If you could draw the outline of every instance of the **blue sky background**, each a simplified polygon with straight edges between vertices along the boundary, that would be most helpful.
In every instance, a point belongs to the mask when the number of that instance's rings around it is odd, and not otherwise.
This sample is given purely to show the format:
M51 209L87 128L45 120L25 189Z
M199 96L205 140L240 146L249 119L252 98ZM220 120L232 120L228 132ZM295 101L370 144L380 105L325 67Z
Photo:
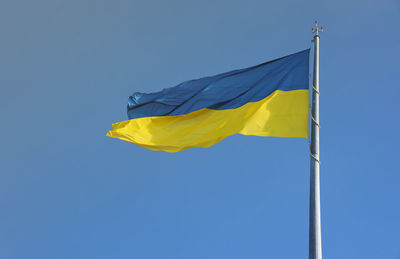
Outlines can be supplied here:
M308 238L309 160L307 141L303 139L283 139L235 135L208 149L195 148L175 154L151 151L105 136L112 123L125 120L127 97L135 91L150 92L173 86L183 81L253 65L308 48L310 44L313 21L317 18L326 29L321 36L320 57L321 119L321 185L323 252L325 259L384 258L400 258L400 226L399 113L400 4L399 0L271 1L207 1L126 1L2 0L0 4L0 117L0 258L12 259L27 258L79 258L198 259L308 258Z

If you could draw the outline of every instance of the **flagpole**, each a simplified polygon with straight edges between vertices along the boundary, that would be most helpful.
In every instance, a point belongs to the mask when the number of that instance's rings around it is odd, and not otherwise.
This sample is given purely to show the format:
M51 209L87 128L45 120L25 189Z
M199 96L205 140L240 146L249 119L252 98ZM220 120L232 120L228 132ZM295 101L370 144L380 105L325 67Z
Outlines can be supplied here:
M320 200L320 167L319 154L320 156L319 147L319 74L319 32L322 32L323 27L319 28L316 20L315 22L315 28L312 29L315 34L313 41L314 41L314 63L313 70L312 91L311 127L311 137L310 150L311 154L310 171L310 188L309 235L309 259L322 259L321 232Z

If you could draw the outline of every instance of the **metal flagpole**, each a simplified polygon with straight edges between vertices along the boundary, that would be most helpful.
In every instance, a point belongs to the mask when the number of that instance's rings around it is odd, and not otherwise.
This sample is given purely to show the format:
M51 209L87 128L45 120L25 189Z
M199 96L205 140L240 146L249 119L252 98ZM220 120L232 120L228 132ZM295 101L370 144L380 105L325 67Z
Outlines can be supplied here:
M316 20L315 22L315 28L313 28L313 33L315 33L314 40L314 62L313 71L312 90L311 129L311 137L310 150L311 154L310 173L310 188L309 235L309 259L322 259L321 232L320 203L320 172L319 149L319 75L319 32L322 32L323 27L319 28Z

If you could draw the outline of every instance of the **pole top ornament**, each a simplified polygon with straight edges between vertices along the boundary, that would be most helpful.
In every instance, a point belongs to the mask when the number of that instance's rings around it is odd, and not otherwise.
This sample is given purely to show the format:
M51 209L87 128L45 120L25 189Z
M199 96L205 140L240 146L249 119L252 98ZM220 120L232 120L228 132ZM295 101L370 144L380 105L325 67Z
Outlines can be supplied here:
M315 21L315 28L312 28L312 31L315 35L315 37L319 35L319 32L323 32L323 26L319 27L318 28L318 23L319 22Z

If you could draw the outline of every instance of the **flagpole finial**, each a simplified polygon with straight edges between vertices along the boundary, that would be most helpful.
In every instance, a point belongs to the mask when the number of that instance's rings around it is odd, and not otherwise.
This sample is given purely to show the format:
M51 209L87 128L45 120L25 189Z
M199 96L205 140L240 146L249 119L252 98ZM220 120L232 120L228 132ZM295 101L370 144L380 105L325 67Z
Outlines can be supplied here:
M318 28L318 23L319 22L315 21L315 27L312 28L312 33L316 34L315 35L314 37L319 36L319 32L323 32L323 26L319 27Z

